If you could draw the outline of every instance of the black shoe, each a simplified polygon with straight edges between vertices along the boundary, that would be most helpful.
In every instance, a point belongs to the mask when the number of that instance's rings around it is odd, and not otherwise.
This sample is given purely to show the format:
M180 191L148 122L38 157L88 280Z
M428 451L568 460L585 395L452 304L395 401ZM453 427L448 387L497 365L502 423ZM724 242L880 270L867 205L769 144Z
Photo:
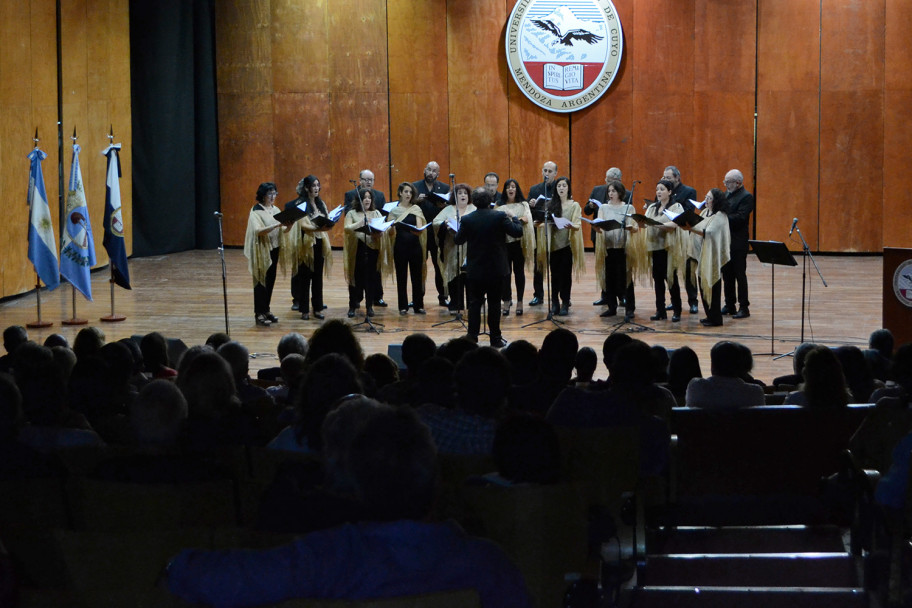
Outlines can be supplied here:
M443 296L439 296L438 299L439 305L444 307L448 306L448 304L447 299Z
M490 343L490 347L499 349L507 346L507 341L500 337L495 338L491 336Z
M665 309L667 311L673 310L673 304L670 304L666 306Z
M705 319L700 319L700 322L703 326L710 327L722 326L724 324L720 321L716 322L714 322L707 318L703 318Z
M650 320L655 321L661 320L665 320L667 319L667 315L668 314L663 311L659 311L654 315L650 317Z
M301 314L301 319L304 320L309 320L310 318L310 314L306 312L305 312Z
M750 317L750 314L749 309L745 308L741 308L739 311L732 316L735 319L741 319Z
M368 307L366 312L366 316L369 317L374 317L375 315L374 311L372 307Z
M556 313L560 316L568 316L569 314L569 304L565 304L560 307L559 313Z
M271 325L271 321L263 314L255 315L255 321L257 326L269 327Z
M632 312L627 312L624 317L624 322L626 323L630 323L634 317L634 312L630 311Z
M598 300L594 302L593 303L594 306L606 306L609 304L609 300L603 297Z
M380 299L379 299L374 302L374 306L385 307L389 306L388 305L382 298Z
M532 300L528 303L528 306L532 307L533 306L537 306L542 305L543 301L540 297L536 296L534 296Z
M271 312L267 312L265 315L268 320L272 323L278 323L279 319L274 316Z
M319 308L320 311L328 309L328 306L324 304L325 305L321 305ZM314 307L316 311L316 309L318 307Z
M401 309L399 312L400 315L404 315L403 316L408 314L408 310L406 309Z
M414 310L415 314L424 315L426 314L426 310L422 308L417 308L415 309Z
M295 311L299 311L300 309L300 305L298 301L293 301L293 303L291 307L291 310Z
M608 309L600 314L600 317L604 318L616 316L617 312L616 310Z
M321 312L314 312L313 315L316 319L323 320L325 319L325 315Z
M689 310L690 314L697 314L698 312L698 308L697 304L691 304Z
M678 312L676 314L675 312L671 318L672 323L673 322L680 322L681 318L681 314L682 313Z
M347 315L348 318L353 318L355 315L355 309L354 307L350 307L348 310Z
M477 344L478 342L478 335L466 334L465 338L473 343Z
M729 307L728 305L724 305L720 312L721 312L722 315L730 315L734 313L732 313L733 307Z

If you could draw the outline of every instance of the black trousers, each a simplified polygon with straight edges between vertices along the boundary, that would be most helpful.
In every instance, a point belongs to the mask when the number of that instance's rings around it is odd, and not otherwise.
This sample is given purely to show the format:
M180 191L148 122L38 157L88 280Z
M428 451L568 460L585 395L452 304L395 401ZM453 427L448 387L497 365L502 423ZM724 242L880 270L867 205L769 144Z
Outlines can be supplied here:
M521 303L524 295L525 281L524 268L525 260L522 249L522 245L521 241L515 241L506 244L508 259L508 264L515 281L516 289L517 301ZM512 301L513 297L510 276L509 274L503 279L503 286L502 301L507 302Z
M448 283L449 301L449 310L454 311L465 310L465 298L466 284L464 272L460 271L454 279Z
M720 279L711 287L712 305L709 305L706 299L706 295L701 286L701 297L704 310L707 319L714 324L720 324L724 321L721 312L722 286L722 280ZM722 268L724 273L725 267Z
M427 253L433 264L435 285L439 299L443 299L445 295L443 274L439 266L438 257L438 245L436 236L432 229L427 229Z
M692 306L697 304L698 287L694 279L692 279L692 274L691 269L696 266L697 261L689 257L686 262L685 271L685 289L687 296L688 304Z
M552 307L558 307L562 304L565 305L569 304L572 285L572 265L573 261L571 248L569 246L550 252L551 294L551 301Z
M606 288L602 295L608 300L608 309L615 312L621 299L625 298L625 308L628 313L635 311L635 298L632 280L629 284L627 280L626 257L626 250L619 248L611 248L606 250L605 269L605 282Z
M407 280L411 277L412 295L411 301L414 305L415 310L424 308L424 285L422 279L422 265L426 262L422 259L420 244L416 247L398 248L394 249L394 259L397 284L398 310L407 310L409 301Z
M731 250L730 261L722 269L724 287L725 305L734 313L737 301L739 309L744 310L749 308L748 285L746 274L746 262L748 250Z
M533 281L533 297L543 300L544 298L544 285L543 272L538 260L537 248L533 254L535 262L534 264Z
M275 248L270 251L271 264L267 271L265 278L265 285L258 283L254 285L254 305L255 315L265 314L270 312L270 304L276 278L277 265L279 252L279 248Z
M480 330L481 306L487 301L487 319L491 340L495 341L501 337L500 321L501 317L500 301L502 293L504 278L497 277L485 280L467 280L468 302L468 324L467 331L469 336L478 337Z
M313 245L313 268L303 265L299 266L298 272L292 280L294 298L299 304L301 313L309 313L309 296L315 312L320 312L323 307L323 282L324 260L322 244L319 240Z
M379 274L377 267L379 251L368 247L364 242L359 240L357 244L353 282L349 287L349 308L356 308L361 301L366 298L368 310L372 308L377 296L379 284Z
M665 302L666 280L668 257L668 251L663 249L652 252L652 275L654 283L656 310L659 315L665 314ZM682 303L678 278L675 272L672 284L668 287L674 314L680 315L682 310Z

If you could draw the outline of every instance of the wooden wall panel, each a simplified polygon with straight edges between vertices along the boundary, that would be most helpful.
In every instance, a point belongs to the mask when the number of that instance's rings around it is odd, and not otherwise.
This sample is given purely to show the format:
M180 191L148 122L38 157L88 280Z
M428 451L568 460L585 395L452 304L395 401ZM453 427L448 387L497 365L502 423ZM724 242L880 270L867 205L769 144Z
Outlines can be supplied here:
M215 2L216 33L216 76L219 88L218 95L220 192L225 244L242 246L249 212L258 183L275 179L276 169L274 162L274 118L272 102L273 81L270 6L269 0Z
M423 176L423 169L429 161L438 161L443 175L450 173L449 140L449 119L447 43L447 0L428 0L421 2L389 2L387 10L388 25L391 185L404 181L416 181Z
M824 250L865 251L879 249L882 239L883 205L883 84L885 8L883 1L848 3L835 0L822 0L821 47L821 74L820 199L823 212L820 216L820 248ZM851 191L856 215L848 230L840 214L824 212L843 199Z
M637 193L641 203L643 196L654 196L654 188L657 181L662 178L665 167L672 164L678 166L687 181L688 167L692 167L692 157L694 145L693 127L692 129L694 96L693 92L687 93L670 94L660 91L642 91L638 90L634 92L633 102L634 178L643 180L642 197Z
M508 126L509 112L506 94L508 74L504 68L504 25L508 16L502 4L486 0L466 0L448 5L447 33L448 47L448 97L454 102L449 105L450 172L456 174L456 181L476 186L483 184L484 174L491 170L505 176L508 168Z
M741 170L745 177L745 187L752 192L754 188L752 172L753 158L753 125L754 93L724 91L694 92L694 115L695 135L690 156L693 169L692 174L681 167L683 181L697 189L698 195L702 197L709 188L716 187L723 188L724 174L731 169Z
M787 241L787 231L793 218L798 216L802 233L812 247L817 246L819 141L820 7L818 2L796 3L785 0L761 0L759 5L758 110L758 141L757 184L759 207L756 217L757 238L767 240L784 240L793 251L800 250L800 240Z
M885 4L885 52L884 63L885 83L884 106L883 223L883 247L909 247L912 241L909 235L909 228L912 224L912 207L909 203L908 151L912 137L912 127L908 115L912 102L912 47L909 43L909 33L912 28L912 4L905 0L887 0Z
M297 0L270 0L270 23L276 25L270 28L271 40L272 79L274 90L281 93L300 92L326 92L329 86L330 76L328 30L325 26L327 17L326 12L328 2L324 0L311 0L304 2Z
M275 93L273 97L275 168L275 179L279 192L278 201L284 203L296 197L296 186L300 180L310 174L316 175L321 181L321 195L330 207L337 201L326 198L329 191L344 192L346 183L337 185L332 183L331 161L332 149L330 141L329 95L326 91L307 93Z

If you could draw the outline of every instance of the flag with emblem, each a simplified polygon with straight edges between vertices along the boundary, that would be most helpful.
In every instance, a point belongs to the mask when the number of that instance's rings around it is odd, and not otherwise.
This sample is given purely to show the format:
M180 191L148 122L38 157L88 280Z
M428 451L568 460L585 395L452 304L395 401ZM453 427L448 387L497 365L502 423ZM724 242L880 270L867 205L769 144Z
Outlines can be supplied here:
M79 161L79 154L81 147L74 143L70 178L66 200L66 220L63 230L60 263L60 274L88 299L92 301L90 269L96 262L93 238Z
M116 284L126 289L131 289L124 235L124 225L122 215L119 181L121 174L119 155L121 144L112 144L101 153L107 157L107 170L103 245L109 255L113 279Z

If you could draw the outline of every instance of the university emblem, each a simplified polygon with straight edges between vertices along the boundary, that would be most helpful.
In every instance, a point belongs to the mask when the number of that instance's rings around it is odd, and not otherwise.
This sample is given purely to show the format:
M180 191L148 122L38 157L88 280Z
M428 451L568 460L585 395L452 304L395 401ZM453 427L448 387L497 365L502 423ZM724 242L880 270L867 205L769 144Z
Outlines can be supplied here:
M611 85L619 69L623 50L623 37L620 19L611 0L518 0L509 18L506 33L506 52L509 69L517 85L530 100L544 109L564 113L577 111L594 103Z
M895 270L892 283L895 296L904 306L912 308L912 259L902 262Z

